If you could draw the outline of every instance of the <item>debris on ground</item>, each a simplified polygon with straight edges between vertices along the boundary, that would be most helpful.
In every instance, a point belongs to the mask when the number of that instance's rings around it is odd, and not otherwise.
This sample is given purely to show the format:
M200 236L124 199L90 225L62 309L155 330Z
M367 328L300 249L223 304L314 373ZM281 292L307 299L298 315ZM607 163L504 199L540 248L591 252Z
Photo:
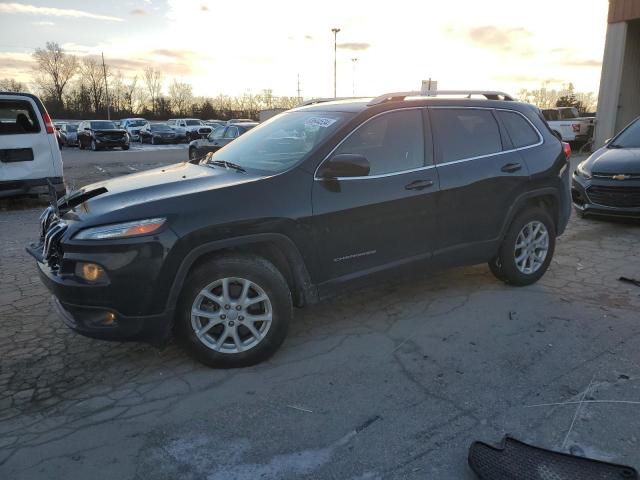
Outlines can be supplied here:
M635 279L621 276L618 280L623 282L632 284L636 286L640 287L640 280Z

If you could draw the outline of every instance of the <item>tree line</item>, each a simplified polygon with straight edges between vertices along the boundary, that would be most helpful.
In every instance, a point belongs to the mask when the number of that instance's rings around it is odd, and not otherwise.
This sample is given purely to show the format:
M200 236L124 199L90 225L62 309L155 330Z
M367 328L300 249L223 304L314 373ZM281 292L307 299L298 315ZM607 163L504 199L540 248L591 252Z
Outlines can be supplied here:
M131 77L125 77L120 71L105 63L103 68L102 59L90 56L80 57L67 53L56 42L48 42L45 47L36 49L33 54L34 64L31 87L12 79L0 79L0 91L25 91L34 90L43 100L52 117L75 119L94 117L106 117L108 103L112 118L139 116L151 119L166 119L173 116L190 116L204 119L257 118L259 110L274 108L292 108L301 101L296 97L276 97L267 89L258 94L248 93L235 97L221 94L216 97L194 97L191 84L173 78L165 92L164 73L151 65ZM571 82L559 89L551 89L544 85L538 89L521 89L518 95L519 100L544 108L563 106L575 106L581 114L595 112L597 99L594 93L577 92Z
M533 104L543 109L557 107L573 107L577 108L580 114L583 115L595 112L597 107L597 96L592 92L577 92L573 84L569 83L560 89L550 89L545 85L538 89L529 90L525 89L520 90L517 98L521 101Z
M258 94L246 93L240 96L219 95L215 97L193 96L192 85L173 78L165 91L165 78L163 72L151 65L131 77L125 77L122 72L105 63L103 68L102 59L90 56L80 57L66 52L56 42L47 42L46 47L36 49L33 54L34 64L31 85L11 79L0 79L0 91L33 91L40 96L52 117L58 118L77 119L92 117L107 117L107 105L112 118L122 118L132 116L140 116L150 119L166 119L170 117L193 117L205 119L257 118L260 110L274 108L292 108L300 102L300 98L275 96L267 88Z

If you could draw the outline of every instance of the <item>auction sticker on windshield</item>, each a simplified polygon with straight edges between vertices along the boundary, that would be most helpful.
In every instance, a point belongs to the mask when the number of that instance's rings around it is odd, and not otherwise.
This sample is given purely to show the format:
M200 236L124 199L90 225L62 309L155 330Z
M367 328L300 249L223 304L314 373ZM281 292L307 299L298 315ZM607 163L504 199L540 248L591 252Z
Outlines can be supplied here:
M324 117L309 117L305 122L305 126L310 127L316 126L325 128L328 127L337 121L337 119L330 118Z

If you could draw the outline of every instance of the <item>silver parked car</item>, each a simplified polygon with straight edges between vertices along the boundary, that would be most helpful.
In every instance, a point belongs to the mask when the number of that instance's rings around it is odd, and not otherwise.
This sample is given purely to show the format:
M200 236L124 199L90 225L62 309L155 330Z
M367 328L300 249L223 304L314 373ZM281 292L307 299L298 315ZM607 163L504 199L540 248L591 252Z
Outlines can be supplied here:
M77 135L78 129L78 124L65 123L60 126L60 130L62 137L62 142L65 147L74 146L78 146L78 139Z

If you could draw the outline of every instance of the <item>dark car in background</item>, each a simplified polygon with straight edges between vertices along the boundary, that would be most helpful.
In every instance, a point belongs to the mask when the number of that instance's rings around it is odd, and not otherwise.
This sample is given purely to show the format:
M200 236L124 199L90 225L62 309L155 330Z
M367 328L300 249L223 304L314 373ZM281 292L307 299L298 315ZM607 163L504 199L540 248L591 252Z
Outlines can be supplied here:
M572 199L575 210L581 216L587 215L616 216L640 218L640 117L634 120L617 135L606 142L605 146L597 150L589 157L578 165L573 175L572 188Z
M211 152L215 152L221 148L258 125L258 122L244 122L220 126L211 132L207 137L190 142L188 154L190 160L202 157Z
M565 230L571 211L568 158L560 140L552 133L537 109L499 92L481 92L487 99L422 97L420 92L392 93L377 98L329 102L289 110L245 134L199 163L186 162L102 181L70 193L41 215L40 238L26 248L37 261L41 279L54 296L54 303L67 326L89 336L107 338L167 338L174 330L192 354L208 366L233 367L252 365L271 356L284 341L294 311L375 272L395 276L415 272L444 267L488 263L497 278L513 286L530 285L542 277L551 262L557 237ZM479 92L441 92L437 93L470 96Z
M89 148L94 151L104 149L110 149L116 147L125 150L129 150L129 138L126 130L116 128L114 122L103 120L87 120L80 123L78 127L78 132L77 136L80 149L84 149Z
M152 124L148 123L139 130L139 137L141 143L161 144L178 143L178 139L176 133L172 128L165 124Z

